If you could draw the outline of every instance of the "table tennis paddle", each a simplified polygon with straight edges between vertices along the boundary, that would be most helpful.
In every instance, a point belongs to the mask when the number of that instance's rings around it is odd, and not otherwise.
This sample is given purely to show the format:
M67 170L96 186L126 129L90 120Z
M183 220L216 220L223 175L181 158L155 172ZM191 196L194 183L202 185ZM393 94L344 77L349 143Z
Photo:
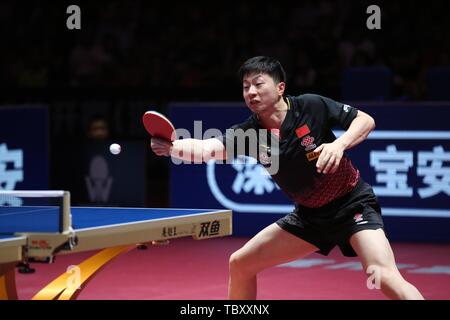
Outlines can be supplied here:
M146 111L143 116L143 122L144 126L147 131L151 136L163 139L172 142L176 139L176 133L175 128L168 118L158 112L154 111Z

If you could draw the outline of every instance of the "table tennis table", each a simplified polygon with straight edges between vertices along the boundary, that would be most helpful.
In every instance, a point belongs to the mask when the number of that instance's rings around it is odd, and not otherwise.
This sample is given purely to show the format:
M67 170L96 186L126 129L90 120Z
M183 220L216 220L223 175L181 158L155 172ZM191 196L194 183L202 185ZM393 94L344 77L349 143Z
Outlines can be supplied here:
M31 258L50 258L57 255L100 249L104 249L92 257L79 264L80 280L76 288L67 288L70 273L65 273L39 292L33 299L74 299L80 292L84 283L98 271L104 265L120 254L129 251L137 245L183 237L192 237L197 240L232 235L232 214L231 210L132 208L95 207L70 207L71 221L64 226L63 230L53 232L59 225L55 222L59 214L58 210L50 210L45 207L17 207L14 213L7 211L3 215L0 206L0 299L17 299L17 291L15 285L15 268L19 262L26 261ZM34 215L33 224L24 226L21 222L23 215Z

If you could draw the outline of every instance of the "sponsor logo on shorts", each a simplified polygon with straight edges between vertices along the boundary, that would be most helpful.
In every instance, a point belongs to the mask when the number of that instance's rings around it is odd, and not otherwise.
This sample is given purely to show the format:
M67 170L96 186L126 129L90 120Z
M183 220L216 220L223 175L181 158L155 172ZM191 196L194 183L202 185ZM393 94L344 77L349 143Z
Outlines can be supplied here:
M363 217L361 213L356 213L354 216L354 221L357 223L363 221Z
M170 237L174 237L178 235L177 231L177 227L175 226L170 226L168 227L163 227L162 232L162 236L165 238Z

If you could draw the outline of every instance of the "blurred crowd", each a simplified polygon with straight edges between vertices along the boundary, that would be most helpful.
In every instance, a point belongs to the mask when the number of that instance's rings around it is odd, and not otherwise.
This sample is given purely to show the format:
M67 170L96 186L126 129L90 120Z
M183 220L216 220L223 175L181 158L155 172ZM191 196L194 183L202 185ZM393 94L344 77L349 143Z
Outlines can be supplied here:
M3 87L26 88L70 88L74 87L109 88L125 87L216 90L222 92L218 97L224 98L223 90L236 90L239 86L236 76L237 69L242 62L253 55L269 55L278 58L286 68L288 79L288 90L292 95L304 91L313 91L339 97L342 71L351 66L385 66L392 70L394 77L394 97L412 100L424 99L427 71L434 66L450 66L450 22L442 17L450 8L449 1L375 1L381 8L381 30L369 30L366 26L368 2L360 1L336 0L314 0L270 3L249 1L198 3L191 1L170 4L157 1L93 1L79 2L81 13L81 30L67 30L66 25L66 5L48 1L0 1L0 26L3 45L0 54L1 68L0 80Z

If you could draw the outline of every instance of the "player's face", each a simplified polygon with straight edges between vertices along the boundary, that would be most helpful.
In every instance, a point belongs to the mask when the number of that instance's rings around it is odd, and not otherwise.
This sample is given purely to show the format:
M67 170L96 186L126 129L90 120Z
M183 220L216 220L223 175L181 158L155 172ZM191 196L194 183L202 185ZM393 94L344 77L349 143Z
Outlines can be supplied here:
M264 111L276 104L278 102L284 91L284 83L275 84L274 80L270 76L266 74L251 74L244 77L243 82L243 96L247 106L254 112L257 113Z

